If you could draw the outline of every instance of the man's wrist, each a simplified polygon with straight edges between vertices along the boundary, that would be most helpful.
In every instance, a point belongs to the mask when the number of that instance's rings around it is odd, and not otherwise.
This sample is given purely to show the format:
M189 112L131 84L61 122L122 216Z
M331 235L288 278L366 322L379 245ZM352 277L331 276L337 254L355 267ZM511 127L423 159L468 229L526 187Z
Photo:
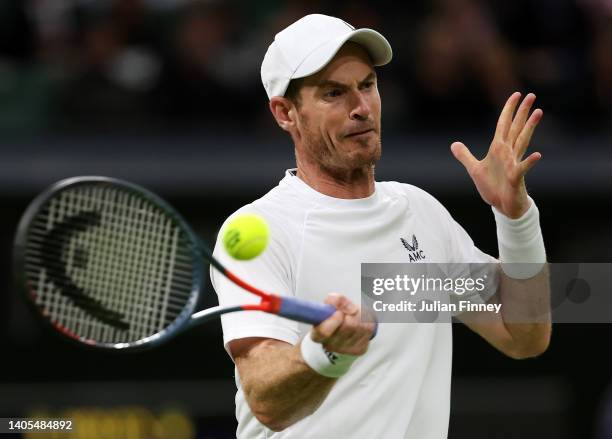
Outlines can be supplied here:
M338 378L346 373L358 356L337 353L326 350L324 346L320 343L313 341L310 332L302 339L300 348L302 356L306 364L313 370L321 375L331 378Z
M530 198L531 204L527 211L520 218L511 219L493 207L492 208L496 221L499 252L499 257L502 269L507 276L516 279L528 279L540 272L546 261L546 254L539 219L539 212L534 200Z

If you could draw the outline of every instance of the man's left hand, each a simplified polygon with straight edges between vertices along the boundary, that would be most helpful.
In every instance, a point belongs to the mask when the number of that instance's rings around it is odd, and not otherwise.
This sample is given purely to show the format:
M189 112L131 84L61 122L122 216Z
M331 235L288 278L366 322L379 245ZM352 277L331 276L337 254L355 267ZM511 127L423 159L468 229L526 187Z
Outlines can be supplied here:
M475 184L478 191L485 202L494 207L509 218L515 219L521 217L528 209L530 204L527 194L524 176L541 158L541 154L536 151L523 160L524 155L528 147L534 131L543 116L542 109L536 109L529 115L530 110L536 98L534 94L530 93L524 99L514 117L513 116L521 97L520 93L516 92L510 96L500 115L494 137L486 156L483 160L477 160L463 143L455 142L451 145L451 149L456 159L463 164Z

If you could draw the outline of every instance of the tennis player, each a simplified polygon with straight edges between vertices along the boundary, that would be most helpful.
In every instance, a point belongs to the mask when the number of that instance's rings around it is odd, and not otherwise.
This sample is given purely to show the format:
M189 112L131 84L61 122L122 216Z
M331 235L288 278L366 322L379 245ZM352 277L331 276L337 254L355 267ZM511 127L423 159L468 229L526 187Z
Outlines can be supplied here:
M551 329L549 320L518 325L503 319L511 310L539 315L549 307L549 291L545 263L545 252L537 207L526 191L524 176L541 157L537 152L522 159L543 111L530 112L536 96L512 94L503 109L487 156L479 162L461 142L451 145L452 153L466 168L484 201L492 206L499 242L499 260L480 251L464 230L433 196L409 184L375 181L374 166L381 156L381 104L375 67L391 62L392 48L383 36L372 29L357 29L337 18L318 14L305 16L277 34L262 62L261 73L271 112L280 128L290 135L295 147L296 169L287 170L277 187L236 213L254 212L268 219L272 239L264 254L250 262L232 261L218 239L214 255L238 274L262 289L337 306L337 312L315 328L258 311L223 315L224 344L236 367L238 438L386 438L442 439L447 437L450 399L452 340L452 324L381 323L373 339L374 325L363 320L360 305L360 263L365 262L410 262L415 249L427 262L491 262L492 273L482 300L503 305L504 313L482 312L486 320L458 318L507 356L518 359L537 356L548 348ZM251 297L214 271L210 274L221 305L253 301ZM531 263L517 269L513 262Z

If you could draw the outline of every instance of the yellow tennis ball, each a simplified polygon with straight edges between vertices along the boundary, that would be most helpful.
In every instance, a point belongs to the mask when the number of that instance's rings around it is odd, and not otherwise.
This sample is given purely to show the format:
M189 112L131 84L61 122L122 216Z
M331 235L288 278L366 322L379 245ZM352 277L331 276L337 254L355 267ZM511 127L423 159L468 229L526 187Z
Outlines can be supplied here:
M255 258L263 252L268 244L269 236L269 229L265 220L259 216L254 214L242 214L230 221L226 226L223 237L223 243L227 251L233 258L241 260L247 260Z

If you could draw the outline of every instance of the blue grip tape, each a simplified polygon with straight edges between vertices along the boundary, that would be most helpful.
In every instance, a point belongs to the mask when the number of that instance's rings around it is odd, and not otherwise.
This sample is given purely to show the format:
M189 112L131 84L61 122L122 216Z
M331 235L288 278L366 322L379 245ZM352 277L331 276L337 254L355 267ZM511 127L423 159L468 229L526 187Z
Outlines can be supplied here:
M280 308L279 315L294 320L315 325L317 325L331 316L337 310L334 306L326 304L321 304L308 301L291 297L283 297Z
M314 325L317 325L331 316L337 309L333 306L328 304L322 304L313 302L291 297L282 297L281 307L280 305L279 315L294 320ZM378 329L378 323L374 321L375 325L372 339L376 336Z

